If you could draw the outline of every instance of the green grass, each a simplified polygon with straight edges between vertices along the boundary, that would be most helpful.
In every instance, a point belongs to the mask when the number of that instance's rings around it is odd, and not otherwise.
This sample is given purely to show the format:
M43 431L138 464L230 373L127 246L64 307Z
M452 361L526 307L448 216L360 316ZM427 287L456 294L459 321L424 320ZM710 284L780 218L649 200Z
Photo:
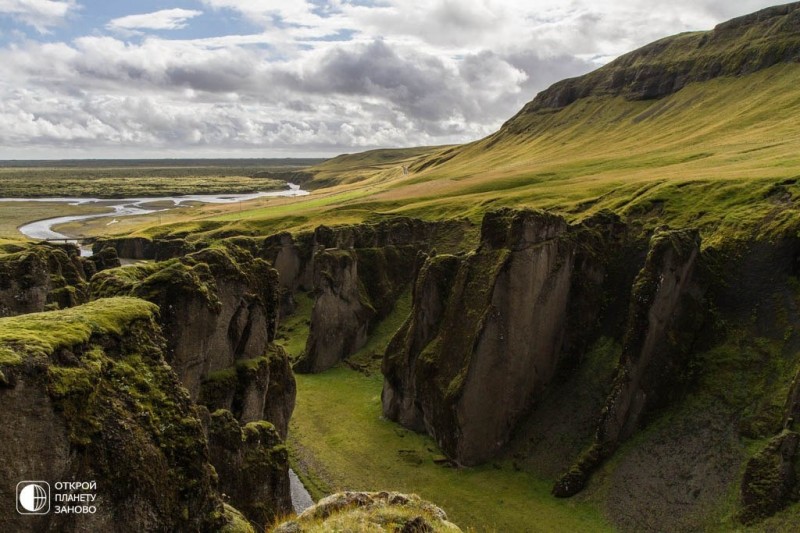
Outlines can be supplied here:
M401 154L408 159L382 159L373 153L345 157L308 169L331 186L304 198L263 202L243 211L203 208L190 218L184 214L159 227L149 227L148 234L174 234L189 230L213 239L214 234L236 232L266 234L275 231L309 229L321 224L352 223L380 216L407 215L436 221L463 216L477 222L487 210L502 206L550 209L575 222L606 208L649 228L664 223L677 227L694 226L701 230L705 245L716 245L727 239L758 237L772 238L792 228L800 213L800 130L795 119L800 113L800 92L796 82L800 66L788 63L745 76L721 78L686 86L678 92L659 100L629 101L620 96L588 97L560 110L527 114L489 138L458 147L432 148ZM191 220L203 220L207 227L197 229ZM401 168L410 164L408 176Z
M309 330L310 318L314 303L313 294L297 291L295 295L296 308L294 313L287 317L282 318L279 327L276 342L285 349L291 360L296 360L301 354L305 348Z
M88 342L93 335L110 333L120 335L125 327L135 320L151 318L158 308L154 305L139 299L123 297L98 300L81 306L61 311L38 313L0 319L0 365L14 365L21 364L25 357L46 357L60 347L80 345Z
M578 499L558 500L550 496L551 481L516 471L508 464L491 464L478 468L458 469L437 465L432 461L441 455L432 439L409 431L382 418L380 400L382 377L378 375L368 376L340 367L322 374L297 376L298 398L290 429L289 443L297 459L295 463L324 465L321 470L311 473L326 484L329 491L352 490L392 490L415 493L445 509L450 519L461 527L481 531L611 531L597 507Z
M375 373L380 374L380 369L384 353L389 342L408 317L412 307L412 293L410 285L399 297L392 311L386 318L376 325L374 330L370 334L366 344L346 360L349 365L364 373Z
M377 354L383 354L387 344L408 315L411 303L411 288L402 293L391 314L376 326L366 345L341 366L322 374L297 376L298 396L291 422L289 440L293 466L315 498L343 490L391 490L416 494L444 508L450 519L460 526L477 531L602 531L611 529L593 504L572 500L556 500L549 495L551 481L517 471L507 462L471 469L455 469L432 462L443 457L431 437L414 433L382 418L380 398L382 383ZM298 293L298 310L281 324L279 336L288 337L282 344L293 357L304 349L313 298L304 293ZM346 367L348 363L360 368L359 373Z

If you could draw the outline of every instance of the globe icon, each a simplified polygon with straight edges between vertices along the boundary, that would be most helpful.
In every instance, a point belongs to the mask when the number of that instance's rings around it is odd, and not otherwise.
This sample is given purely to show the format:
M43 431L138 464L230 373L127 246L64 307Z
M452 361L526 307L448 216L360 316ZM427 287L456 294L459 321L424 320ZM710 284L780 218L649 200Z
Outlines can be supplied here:
M19 494L19 503L25 510L31 513L36 513L40 512L46 508L48 503L48 495L46 490L41 486L37 484L31 484L24 487Z

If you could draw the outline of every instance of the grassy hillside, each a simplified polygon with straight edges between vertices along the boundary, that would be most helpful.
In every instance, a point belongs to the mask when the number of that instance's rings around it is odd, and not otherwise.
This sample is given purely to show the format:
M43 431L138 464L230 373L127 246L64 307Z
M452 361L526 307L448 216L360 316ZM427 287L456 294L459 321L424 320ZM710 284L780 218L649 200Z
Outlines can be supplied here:
M374 151L341 156L308 169L315 193L306 199L255 204L258 208L241 213L233 207L212 212L200 210L204 231L266 232L327 222L350 222L380 215L407 214L436 219L465 215L478 219L486 209L502 205L544 207L578 220L601 209L610 209L626 217L652 223L700 226L708 242L731 235L778 233L795 214L794 203L798 193L795 180L800 174L800 130L796 118L800 109L800 64L800 34L796 31L799 4L777 7L721 24L714 31L689 33L663 39L624 56L591 74L555 84L536 98L492 136L464 146ZM185 231L179 216L176 227L140 228L152 234Z
M795 203L800 195L800 129L796 117L800 115L800 64L784 64L741 77L724 77L692 85L659 100L632 101L620 96L587 97L559 110L542 111L519 118L523 131L502 130L488 138L461 147L430 149L429 155L418 156L405 176L404 160L359 168L327 167L331 185L303 199L262 200L241 212L238 206L201 208L187 224L186 218L164 219L162 227L139 224L136 229L153 235L187 231L267 233L283 229L306 228L322 223L349 222L399 214L439 220L463 215L478 220L487 209L504 205L548 208L576 221L605 208L646 224L692 225L701 228L706 244L730 236L779 233L798 215Z

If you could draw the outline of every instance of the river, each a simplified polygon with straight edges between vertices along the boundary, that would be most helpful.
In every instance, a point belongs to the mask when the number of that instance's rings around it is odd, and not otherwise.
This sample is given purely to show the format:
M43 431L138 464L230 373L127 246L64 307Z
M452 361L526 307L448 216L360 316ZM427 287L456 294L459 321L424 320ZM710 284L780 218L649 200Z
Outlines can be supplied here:
M299 514L309 507L315 504L311 496L295 472L290 467L289 471L291 498L293 507L295 512Z
M109 211L105 213L56 217L32 222L21 226L17 229L28 238L39 240L55 239L60 240L73 238L53 230L54 226L70 222L105 217L122 217L148 214L168 210L164 209L148 208L146 204L157 202L172 201L175 208L188 202L197 202L215 204L228 204L247 201L265 197L292 197L309 195L308 191L302 190L299 185L289 184L289 189L280 191L262 192L246 194L194 195L159 197L125 198L116 199L55 197L49 198L0 198L0 202L39 202L66 203L70 205L90 205L95 204L109 207Z

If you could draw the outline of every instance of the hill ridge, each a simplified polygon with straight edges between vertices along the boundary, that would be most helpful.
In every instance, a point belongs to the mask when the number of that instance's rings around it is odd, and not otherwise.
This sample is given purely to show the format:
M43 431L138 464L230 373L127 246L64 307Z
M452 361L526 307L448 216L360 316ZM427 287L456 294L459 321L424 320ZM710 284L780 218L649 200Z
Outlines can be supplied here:
M734 76L748 74L781 63L800 61L800 1L768 8L718 24L713 30L682 33L660 39L623 55L606 65L585 75L560 81L541 92L516 115L504 124L503 128L510 127L522 116L545 109L557 109L565 107L580 99L592 96L622 96L630 100L646 100L660 98L678 91L691 82L708 80L723 76Z

